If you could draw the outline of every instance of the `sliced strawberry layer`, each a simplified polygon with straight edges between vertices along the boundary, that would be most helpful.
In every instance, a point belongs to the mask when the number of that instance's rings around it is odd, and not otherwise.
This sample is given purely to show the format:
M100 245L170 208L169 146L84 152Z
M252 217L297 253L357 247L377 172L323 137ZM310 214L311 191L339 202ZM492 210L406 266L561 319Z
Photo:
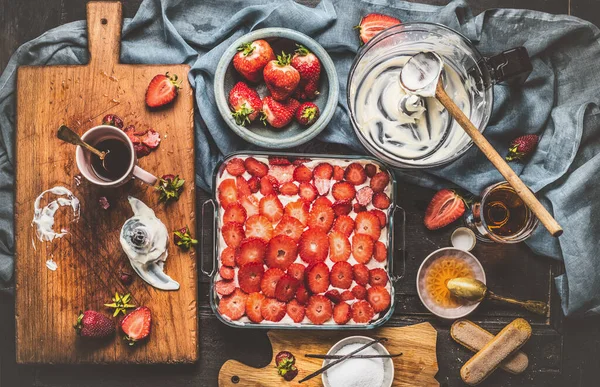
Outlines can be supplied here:
M332 302L335 304L339 303L341 300L341 296L340 292L336 289L331 289L333 290L328 290L324 295Z
M318 193L316 188L311 183L307 182L302 182L299 186L299 193L298 191L299 196L307 202L310 203L314 201L317 197Z
M260 238L267 242L272 238L273 232L273 228L272 224L269 219L262 215L255 215L250 217L246 221L246 234L247 238L254 237Z
M289 182L284 184L279 187L279 190L282 195L291 196L297 195L299 191L299 187L294 183L293 182Z
M237 248L245 237L243 226L239 223L233 222L225 223L221 229L221 233L226 244L234 249Z
M253 176L261 177L266 176L269 170L268 166L264 163L259 161L252 157L247 157L244 162L244 165L247 171Z
M277 283L281 277L283 277L285 274L281 269L277 268L272 268L267 270L264 274L262 278L260 287L264 295L267 297L275 298L275 291Z
M381 172L376 173L373 177L370 182L370 186L375 193L379 192L383 192L388 185L390 181L389 173L385 172L381 171Z
M294 180L298 181L299 182L307 182L311 180L312 180L313 174L313 173L309 168L302 164L296 167L293 174Z
M287 304L286 311L288 315L295 323L301 323L303 320L305 316L305 309L303 305L297 300L292 300Z
M302 234L298 244L298 252L303 261L310 263L322 262L327 258L329 250L329 241L326 233L318 229L309 229Z
M220 295L224 296L232 294L236 288L234 281L228 280L220 280L215 282L215 291Z
M290 265L295 261L298 255L297 245L295 240L285 235L277 235L272 238L269 243L267 248L265 262L267 266L271 268L276 267L286 271Z
M261 308L262 302L265 297L263 294L256 292L249 294L246 300L245 308L245 312L248 317L252 322L256 323L260 323L264 319L261 312Z
M388 276L386 271L382 268L375 268L370 270L369 275L369 282L371 286L384 286L387 284L388 280Z
M381 234L381 230L379 218L375 215L367 211L357 213L355 220L355 234L365 234L370 236L374 240L378 240Z
M369 236L365 234L355 234L352 238L352 254L357 262L365 264L369 262L373 254L373 250L374 244L373 239Z
M246 171L243 160L239 158L232 158L226 165L226 169L228 173L234 176L239 176L243 175Z
M235 249L230 247L226 247L222 252L220 256L222 265L225 265L230 267L234 267L235 265Z
M259 207L259 213L264 216L273 223L278 222L282 218L283 214L283 206L276 194L271 194L264 197L260 200Z
M280 184L284 184L293 181L293 175L295 167L291 165L282 166L276 165L272 165L268 173L269 175L274 177Z
M321 230L326 233L328 232L333 224L335 217L334 210L330 207L320 205L322 206L313 206L309 213L308 220L308 226L312 229L317 229Z
M292 263L288 268L287 270L287 274L292 277L300 281L304 281L304 273L306 268L303 264L299 263Z
M268 321L277 322L282 320L286 313L286 303L277 300L273 298L264 298L261 304L261 313L264 319Z
M220 276L225 280L232 280L235 276L235 271L233 268L228 266L222 265L219 271Z
M385 244L380 241L376 241L374 247L374 254L373 256L377 262L385 262L387 258L387 249L385 245Z
M280 301L287 302L293 299L301 282L292 277L287 275L282 276L276 285L275 294L276 299Z
M323 205L331 207L332 206L332 202L325 196L321 196L317 198L316 198L313 203L312 205L315 206L319 205Z
M352 208L352 205L350 200L337 200L332 206L332 208L336 216L340 216L347 215L351 212Z
M235 257L235 261L238 266L242 266L249 263L258 263L263 264L267 247L267 245L263 239L254 237L250 237L243 240L236 252Z
M357 264L353 265L353 277L357 284L362 285L364 286L368 284L370 277L369 273L370 274L369 270L367 266L363 264Z
M361 300L362 300L366 299L367 293L367 291L365 287L361 285L356 285L352 288L352 292L355 298Z
M339 201L351 201L355 197L356 193L355 186L345 181L340 181L342 182L337 182L333 184L332 189L332 194L335 199Z
M262 263L249 263L240 267L238 274L238 282L240 287L244 292L248 293L257 292L261 290L261 282L264 272L264 268Z
M218 308L221 315L229 317L232 320L237 320L241 318L245 313L245 309L247 297L247 294L240 289L236 288L233 293L227 296L222 297L219 302L219 306Z
M291 238L296 241L298 241L302 234L304 229L304 225L297 219L288 215L284 215L280 222L278 224L274 231L274 235L285 235Z
M223 217L223 222L236 222L242 224L245 222L247 216L245 208L241 204L235 203L225 209Z
M308 203L301 199L299 201L293 202L288 203L285 207L284 213L297 219L305 226L307 224L310 206Z
M217 190L218 194L218 198L219 202L224 209L231 205L237 203L238 197L238 192L235 180L233 179L224 179L220 184Z
M367 290L367 300L371 305L374 311L377 313L381 312L387 309L390 305L391 301L391 297L389 293L385 287L381 286L373 286Z
M347 262L341 261L335 263L331 269L330 278L331 285L338 288L345 289L349 289L352 284L353 280L353 274L352 265Z
M390 206L391 202L389 197L384 193L383 192L379 192L374 195L372 200L373 206L379 209L386 209Z
M366 323L370 322L373 317L375 313L371 305L367 301L363 300L359 300L352 305L352 319L357 323Z
M326 297L322 295L313 295L309 300L306 309L306 315L312 323L317 325L321 325L328 321L332 316L333 313L331 301Z
M333 318L336 324L345 325L350 319L352 317L351 308L349 304L345 302L341 302L334 306L333 311Z
M351 246L350 242L345 234L339 231L332 231L329 235L329 243L330 249L329 258L334 262L348 261L351 253Z
M330 283L329 274L329 269L325 263L320 262L315 264L308 267L306 272L306 276L308 287L312 293L318 294L326 292L329 287Z

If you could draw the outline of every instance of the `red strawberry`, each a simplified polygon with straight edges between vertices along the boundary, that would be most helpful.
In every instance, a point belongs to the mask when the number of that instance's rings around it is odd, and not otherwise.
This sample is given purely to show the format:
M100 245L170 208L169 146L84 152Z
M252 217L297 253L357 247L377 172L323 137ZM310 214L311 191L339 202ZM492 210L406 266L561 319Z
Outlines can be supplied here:
M244 239L238 249L236 250L235 259L237 266L241 267L242 266L249 263L258 263L263 264L265 255L267 249L267 245L264 240L260 238L250 237L251 238Z
M341 293L341 300L343 301L347 301L354 300L355 298L355 297L351 290L346 290Z
M349 304L345 302L341 302L334 306L333 313L333 318L336 323L340 325L345 325L350 319L352 317L351 308Z
M237 203L238 197L238 192L235 180L231 179L224 179L220 184L217 190L218 194L218 199L222 207L226 208L232 204Z
M282 157L270 156L269 159L269 164L273 166L273 165L284 166L291 165L291 163L289 160L289 159Z
M103 125L108 125L116 127L120 129L124 128L124 123L120 117L114 114L108 114L103 117L102 122Z
M244 207L245 210L248 218L249 217L259 214L258 205L258 200L252 195L248 195L250 196L244 196L239 199L240 204Z
M105 338L114 335L115 331L115 324L114 320L103 314L92 310L88 310L84 312L80 312L74 327L79 336L89 338Z
M380 222L378 217L370 212L366 211L357 214L355 221L355 234L365 234L370 236L374 241L379 239L381 232Z
M303 102L297 109L295 115L296 121L301 125L305 126L309 126L316 122L320 115L320 112L318 106L311 102Z
M308 226L312 229L319 229L326 233L329 231L333 223L335 216L334 212L332 208L327 206L313 206L309 213L308 222Z
M316 177L314 179L314 183L319 195L327 195L329 192L331 184L331 180L327 179L324 179Z
M367 291L365 287L361 285L357 285L352 288L352 292L355 298L361 300L362 300L366 299L367 293Z
M277 283L275 293L276 298L280 301L287 302L293 299L301 282L292 277L287 275L283 275Z
M251 123L258 117L263 105L260 97L257 91L249 86L244 82L237 82L231 90L228 98L231 111L237 125L244 126Z
M225 280L232 280L235 276L235 270L231 267L226 266L222 265L219 270L219 273L221 277Z
M426 227L430 230L435 230L446 226L452 223L461 217L465 211L465 205L462 197L452 190L446 189L442 189L435 194L428 206L425 215L424 222Z
M388 185L390 181L390 177L388 173L383 171L381 171L377 173L371 178L370 185L370 186L375 193L379 192L383 192Z
M226 169L228 173L234 176L240 176L244 174L246 170L244 165L244 161L242 159L238 158L232 158L226 165Z
M233 292L236 288L234 281L230 280L220 280L215 282L215 291L220 295L224 296L232 294Z
M146 156L150 154L151 153L151 149L145 145L143 144L134 144L134 148L136 155L138 158L138 159ZM142 141L138 138L137 140L140 141Z
M279 322L285 316L286 312L286 303L277 300L273 298L264 298L261 304L261 313L265 320L275 322Z
M247 181L248 186L252 194L258 192L260 185L260 180L258 177L254 176Z
M298 166L311 161L311 159L307 158L295 158L292 163L294 166Z
M296 260L298 254L295 240L285 235L277 235L271 239L267 248L265 262L268 267L276 267L285 270Z
M349 289L353 281L353 272L352 267L349 263L344 261L340 261L335 263L331 269L330 278L331 285L335 287L345 289Z
M251 195L251 191L248 183L245 178L241 176L237 176L236 179L236 185L238 192L238 199L240 199Z
M238 279L239 285L242 290L247 293L257 292L261 290L261 283L262 277L264 273L264 268L262 263L252 262L241 266L238 272Z
M321 196L317 198L316 199L313 203L313 206L321 205L330 206L330 207L332 206L332 202L325 196Z
M262 79L263 71L265 67L270 61L275 59L274 53L270 45L264 40L257 40L250 43L242 44L238 49L238 53L234 56L233 61L234 68L244 77L251 82L257 82Z
M376 313L382 312L389 307L391 302L391 298L390 294L386 288L382 286L373 286L367 290L367 299L373 308Z
M297 219L293 217L285 214L275 229L274 235L285 235L291 238L295 241L298 241L304 229L304 227L301 222Z
M310 181L313 177L313 173L312 172L309 168L304 165L300 165L295 168L293 176L295 181L302 182L306 182Z
M366 186L357 191L356 196L357 202L361 205L366 206L370 203L373 196L373 191L370 187Z
M273 228L272 224L269 219L262 215L255 215L250 217L246 221L246 234L247 238L254 237L260 238L267 242L272 238L273 232Z
M151 108L157 108L169 104L177 97L179 88L181 87L181 82L178 82L178 78L176 74L170 76L168 72L164 75L160 74L155 76L151 81L147 89L145 97L146 105Z
M349 216L345 215L342 215L337 217L333 226L333 230L337 231L344 235L348 238L354 230L355 221Z
M333 168L333 180L339 181L343 180L344 176L344 172L343 168L337 165L336 164Z
M364 234L355 234L352 238L352 254L358 263L362 263L365 264L369 262L373 254L373 250L374 242L372 238L368 235Z
M235 203L226 208L224 212L223 218L223 222L236 222L242 224L246 221L246 211L242 205Z
M388 277L387 273L384 269L380 268L374 268L369 271L369 282L371 286L384 286L386 285L388 281Z
M247 157L244 162L244 165L247 171L253 176L262 177L268 174L269 168L266 164L252 157Z
M345 170L344 176L345 180L354 185L360 185L365 182L367 177L364 168L361 164L355 162L348 165Z
M294 263L290 264L287 270L287 274L292 277L298 280L299 281L303 281L304 279L305 266L303 264L299 263Z
M401 23L399 19L389 16L375 13L371 13L361 19L360 24L356 27L359 31L361 40L364 45L366 43L376 35L382 31L388 28Z
M295 218L299 220L302 224L302 225L306 226L308 220L309 210L310 207L308 203L301 199L299 201L293 202L288 203L285 207L284 214Z
M315 186L308 182L301 182L299 188L299 196L307 202L309 203L313 202L316 198L318 193L316 188L315 187Z
M385 245L385 244L380 241L376 241L374 247L374 257L376 261L381 262L385 262L387 258L387 249Z
M330 180L332 178L333 174L333 167L328 163L321 163L315 167L313 172L315 177L319 177L318 178Z
M282 54L277 56L277 60L271 60L265 67L263 71L264 80L274 100L281 101L288 99L297 87L300 80L300 72L290 65L291 59L291 55L286 55L284 51Z
M366 323L370 322L373 317L375 313L371 305L367 301L363 300L359 300L352 305L352 319L357 323Z
M523 160L530 156L533 152L537 146L539 139L539 135L526 135L515 138L510 144L508 153L506 157L507 161L519 160Z
M291 61L291 65L296 69L297 69L300 75L300 81L295 94L299 99L314 99L319 94L318 89L318 84L320 76L321 66L319 59L305 47L301 45L297 45L298 47Z
M329 258L334 262L348 261L351 251L351 246L347 236L341 232L337 231L332 231L329 235L330 254Z
M370 277L370 272L366 265L362 264L356 264L354 265L353 266L353 277L357 284L362 285L364 286L368 284Z
M220 257L222 265L225 265L231 267L235 266L235 249L231 247L226 247L222 252Z
M277 268L271 268L266 271L262 278L260 287L264 295L267 297L275 298L275 290L278 282L285 274L281 269Z
M305 314L305 310L304 306L298 301L296 300L292 300L287 304L286 311L287 313L290 317L295 323L300 323L303 321Z
M264 216L270 221L274 223L278 221L282 218L283 214L283 206L278 198L276 194L271 194L264 197L260 200L259 207L259 213Z
M293 174L295 167L291 165L282 166L276 165L272 165L269 170L268 174L272 176L277 180L279 184L284 184L293 181Z
M309 300L306 309L306 316L310 319L313 324L320 325L324 323L329 320L332 316L332 305L330 300L326 297L322 295L313 295Z
M306 305L310 297L309 293L303 285L300 285L296 293L296 300L303 305Z
M127 340L129 345L134 345L135 343L148 337L150 333L152 320L150 308L143 306L135 309L123 318L121 322L121 330L126 334L125 339Z
M327 234L319 229L312 228L306 231L302 234L298 244L298 249L301 259L309 264L318 262L322 262L327 258L329 250L329 243Z
M220 314L228 317L232 320L237 320L241 318L245 313L246 302L248 295L241 290L240 288L236 288L232 294L227 296L222 297L219 303L218 309Z
M328 290L324 295L332 302L335 304L339 303L341 300L341 296L340 292L336 289L331 289L333 290Z
M377 192L373 197L373 201L372 199L373 206L379 209L387 209L390 205L391 203L389 198L386 194L382 192Z
M386 214L382 211L380 210L375 209L368 211L379 218L380 226L382 228L386 227L387 223L387 218Z
M354 203L352 208L354 212L358 214L359 213L366 211L366 207L358 203Z
M134 145L139 145L141 144L141 140L137 133L134 125L128 125L128 126L123 129L123 130L127 135ZM150 149L144 145L142 143L142 147L147 149L149 154L150 150Z
M292 182L288 182L279 187L279 190L282 195L291 196L297 195L299 191L299 187L294 183Z
M272 194L278 194L279 192L279 185L278 181L272 176L268 175L267 176L263 176L260 180L260 193L264 196L266 196Z
M307 268L306 276L308 287L312 293L318 294L326 292L330 285L329 270L328 266L323 262L319 262L312 265Z
M337 182L333 184L332 189L332 194L335 199L339 201L350 201L355 198L356 191L354 185L349 183L345 181L340 181L342 182Z
M267 96L263 98L262 113L261 119L264 125L268 123L274 128L279 129L284 127L291 122L297 109L300 104L298 101L292 98L286 101L276 101L272 96Z
M352 205L350 200L337 200L332 206L332 208L334 212L337 217L341 216L345 216L349 214L350 213L352 209Z
M377 167L373 164L368 164L366 165L365 166L365 172L367 176L367 177L372 178L377 172Z
M255 323L259 323L263 321L263 317L261 311L262 302L265 297L263 294L256 292L249 294L246 300L245 307L245 312L248 317L251 321Z
M226 243L229 247L236 248L240 245L242 241L245 237L243 226L239 223L235 222L229 222L225 223L221 229L221 233Z

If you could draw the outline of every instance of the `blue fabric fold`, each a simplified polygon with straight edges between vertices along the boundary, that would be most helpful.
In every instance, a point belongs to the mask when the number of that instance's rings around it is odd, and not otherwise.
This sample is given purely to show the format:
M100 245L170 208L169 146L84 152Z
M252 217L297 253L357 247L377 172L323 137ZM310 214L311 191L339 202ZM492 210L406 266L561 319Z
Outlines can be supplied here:
M524 164L513 164L517 173L541 198L565 229L564 235L555 240L540 226L527 243L537 253L565 261L566 274L555 279L564 312L569 317L600 313L600 202L600 194L600 118L598 86L600 82L600 32L594 25L576 18L524 10L496 9L487 11L474 18L464 1L455 1L443 7L388 0L358 1L324 0L314 9L290 1L242 0L237 1L145 0L134 18L125 20L122 34L121 61L125 63L186 63L193 67L188 78L195 90L196 106L196 154L197 186L210 191L212 171L217 162L230 152L256 148L235 135L223 122L215 105L213 91L213 79L218 61L228 45L243 34L259 28L281 26L296 29L316 39L330 54L335 63L341 86L338 107L330 124L318 137L319 142L344 144L359 153L366 153L354 133L349 120L345 89L348 72L359 45L352 28L366 13L379 12L395 16L404 21L426 21L444 24L466 35L484 55L491 55L519 45L526 46L532 58L533 72L525 84L518 87L494 85L495 104L485 135L501 154L506 151L509 140L524 133L539 133L541 140L534 156ZM15 52L0 79L0 288L11 292L14 265L13 216L14 194L14 149L16 68L24 65L84 64L88 58L85 22L79 21L58 27L23 45ZM476 194L490 184L503 179L476 148L472 148L462 157L450 165L425 171L396 171L399 178L421 185L435 188L452 184Z

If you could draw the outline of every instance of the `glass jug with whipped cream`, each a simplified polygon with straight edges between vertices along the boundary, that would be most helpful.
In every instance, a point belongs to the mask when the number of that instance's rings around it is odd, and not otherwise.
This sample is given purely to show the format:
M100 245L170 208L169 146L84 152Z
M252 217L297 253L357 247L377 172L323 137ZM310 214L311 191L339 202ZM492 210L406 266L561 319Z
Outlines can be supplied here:
M430 23L405 23L388 29L377 35L359 51L349 73L347 96L353 126L358 137L367 150L392 166L403 168L427 168L446 164L460 157L472 144L471 139L435 98L425 98L409 94L401 87L399 75L405 63L414 55L420 52L434 51L442 58L444 65L442 80L447 93L481 132L485 129L492 111L493 99L493 84L505 81L524 81L531 71L531 63L524 47L509 50L490 58L483 57L466 37L442 25Z

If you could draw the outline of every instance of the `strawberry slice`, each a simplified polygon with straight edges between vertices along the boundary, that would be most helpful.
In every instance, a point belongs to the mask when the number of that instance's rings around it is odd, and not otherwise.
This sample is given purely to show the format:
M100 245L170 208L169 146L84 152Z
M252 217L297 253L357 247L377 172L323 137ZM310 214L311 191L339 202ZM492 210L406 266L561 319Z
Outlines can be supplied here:
M267 242L272 238L273 232L273 228L272 224L266 216L260 215L254 215L249 217L246 221L246 234L247 238L254 237L260 238Z
M290 264L287 270L287 274L292 277L299 281L304 281L304 275L305 269L306 269L304 265L300 263L294 263Z
M366 211L366 206L364 206L358 203L354 203L353 206L353 211L358 214L359 213Z
M383 192L388 185L390 181L390 177L388 173L382 171L377 173L372 177L370 182L370 186L375 193L379 192Z
M291 196L297 195L299 191L299 187L295 184L293 182L289 182L284 184L279 187L279 190L282 195Z
M295 167L291 165L282 166L278 165L272 165L267 175L273 176L280 184L284 184L293 181L293 175Z
M226 165L226 169L228 173L234 176L239 176L243 175L246 171L243 160L239 158L232 158Z
M331 207L332 206L332 202L325 196L321 196L314 200L314 201L312 205L315 206L319 205L323 205Z
M357 191L356 196L357 202L361 205L366 206L371 202L373 195L373 191L370 187L366 186Z
M181 81L178 81L178 78L176 74L171 75L167 72L166 74L160 74L153 77L148 86L145 97L146 105L151 108L157 108L169 104L177 97L179 88L181 87Z
M260 185L260 179L257 177L256 176L252 176L247 182L248 185L251 192L251 193L255 193L259 191Z
M373 317L375 313L370 303L364 300L359 300L352 305L352 319L357 323L366 323L370 322Z
M351 163L346 167L344 175L344 179L355 186L363 184L366 180L367 176L363 166L358 163Z
M376 261L381 262L385 262L387 258L387 249L385 245L385 244L380 241L376 241L374 247L374 257Z
M279 193L279 184L277 180L272 176L268 175L261 178L260 179L260 193L264 196L270 195L271 194L275 194Z
M386 194L382 192L379 192L374 195L372 200L373 206L379 209L386 209L390 206L391 202L389 198Z
M289 159L281 157L277 157L273 156L272 158L271 155L268 159L270 165L275 166L284 166L291 165L291 163Z
M333 168L333 180L339 181L343 180L344 176L344 169L341 167L337 165L336 164Z
M245 312L248 317L251 321L255 323L259 323L264 320L261 312L261 308L262 302L265 297L263 294L256 292L253 293L249 294L246 300L245 307Z
M321 230L312 228L306 231L302 234L298 244L298 251L302 260L310 264L312 263L323 262L327 258L329 250L329 242L327 234Z
M296 293L296 299L300 304L305 305L306 305L310 297L310 294L303 285L300 285Z
M233 204L237 203L238 197L238 192L235 180L231 179L224 179L220 184L217 190L218 194L218 198L219 202L224 209Z
M331 285L337 288L345 289L349 289L352 284L353 280L353 271L352 266L349 262L341 261L335 263L331 269L330 278Z
M282 320L286 313L286 303L277 300L273 298L264 298L261 304L261 311L262 315L265 320L274 322L278 322Z
M236 251L235 256L235 260L236 264L240 267L249 263L258 263L263 264L265 255L267 249L267 245L263 239L254 237L249 237L251 238L244 239Z
M356 285L352 288L352 292L355 298L361 300L362 300L366 299L367 293L367 291L365 287L361 285Z
M382 31L388 28L401 23L399 19L389 16L381 14L375 13L371 13L361 19L360 24L356 27L359 31L361 40L363 44L365 44L376 35Z
M345 302L341 302L334 306L333 311L333 318L336 324L345 325L350 319L352 317L351 308L349 304Z
M335 304L339 303L341 300L341 296L340 292L336 289L331 289L333 290L328 290L324 295L332 302Z
M264 273L264 268L262 263L249 263L241 266L238 272L238 279L239 285L242 290L247 293L257 292L261 290L261 283L262 277Z
M152 150L156 149L159 145L161 140L160 134L154 130L153 129L149 129L141 138L142 143L150 149Z
M300 302L296 300L292 300L287 304L286 308L286 312L295 323L301 323L303 320L305 316L305 308Z
M387 223L387 218L386 214L382 211L381 210L373 209L374 210L370 210L369 212L378 217L380 224L380 228L382 228L386 227Z
M288 203L285 207L284 214L293 217L297 219L301 222L303 226L306 226L308 218L310 206L308 203L301 199L299 201L293 202Z
M264 197L260 200L259 207L259 213L267 218L270 222L278 222L282 218L283 214L283 206L278 198L276 194L271 194Z
M365 211L357 214L355 221L355 234L365 234L370 236L374 240L378 240L381 234L381 230L379 218L375 215L369 212Z
M344 235L348 238L354 230L355 224L354 220L348 215L339 215L336 219L333 226L333 230L339 232Z
M339 231L332 231L329 235L329 243L330 249L329 258L334 262L339 262L346 261L349 259L351 251L351 245L349 241L347 236L343 233Z
M322 293L326 292L329 287L330 283L329 274L329 269L327 265L323 262L318 262L308 267L307 270L306 275L308 287L313 294Z
M244 160L244 165L247 171L253 176L261 177L266 176L269 170L268 165L252 157L249 157Z
M234 222L225 223L221 229L221 233L225 242L229 247L236 248L240 245L242 241L245 237L244 228L240 223Z
M245 178L241 176L237 176L236 179L236 187L238 191L238 196L240 199L247 196L251 195L251 191L248 183Z
M355 197L356 191L354 185L351 184L345 181L340 181L342 182L337 182L333 184L332 189L332 194L335 199L339 201L351 201Z
M465 211L465 205L462 197L452 190L446 189L442 189L435 194L428 206L425 215L424 222L426 227L430 230L435 230L446 226L452 223L461 217Z
M215 282L215 291L220 295L224 296L232 294L236 288L234 281L230 280L220 280ZM222 266L225 267L227 266Z
M297 166L294 171L293 176L294 180L300 182L307 182L311 180L312 180L313 174L311 170L309 168L302 164L302 165Z
M313 173L316 179L317 178L329 180L332 178L333 174L333 167L328 163L321 163L315 167Z
M334 211L331 207L325 206L313 206L309 213L308 220L308 224L309 228L313 229L317 229L321 230L326 233L328 232L333 224L335 217Z
M276 267L286 271L290 265L296 260L298 254L297 247L295 240L285 235L277 235L272 238L269 243L267 249L265 262L267 266L271 268Z
M352 208L351 201L349 200L338 200L333 204L332 208L336 216L342 216L347 215L351 212Z
M291 238L295 241L298 241L304 229L304 227L301 222L297 219L288 215L284 215L283 217L275 229L274 235L285 235Z
M258 203L259 203L257 199L252 195L248 195L250 196L244 196L239 199L239 203L243 206L246 212L247 217L250 217L259 214Z
M357 264L353 265L353 277L357 284L362 285L364 286L368 284L370 277L369 273L370 274L369 270L367 266L363 264Z
M126 334L125 338L129 343L129 345L133 345L138 341L142 340L148 337L150 333L152 320L151 311L148 307L144 306L135 309L123 318L121 322L121 329Z
M311 159L307 158L295 158L292 163L294 166L298 166L308 162L312 161Z
M235 270L231 267L222 265L219 270L219 273L221 277L225 280L232 280L235 276Z
M369 235L363 234L355 234L352 238L352 254L358 263L362 263L365 264L369 262L373 254L373 250L374 244L373 239Z
M275 298L275 293L276 287L278 282L285 274L281 269L277 268L272 268L267 270L263 276L260 287L264 295L267 297Z
M237 320L241 318L245 313L245 306L248 295L239 288L235 288L234 292L228 296L224 296L219 302L218 310L221 315L226 316L232 320Z
M389 307L391 302L391 298L390 294L386 288L382 286L373 286L367 290L367 300L371 305L376 314L385 310Z
M314 179L314 183L317 191L319 195L327 195L329 192L331 185L331 180L327 179L323 179L315 177Z
M300 284L300 282L294 278L285 274L284 276L280 278L276 285L275 294L276 299L280 301L287 302L293 299Z
M355 298L355 297L351 290L346 290L341 293L341 300L343 301L347 301L354 300Z
M226 247L222 252L220 257L222 265L225 265L230 267L234 267L235 265L235 249L231 247Z
M315 186L308 182L302 182L299 186L299 196L303 199L308 203L312 202L316 199L318 194L317 189Z
M237 203L234 203L227 207L224 212L223 218L223 222L234 222L242 224L246 221L246 211L243 206Z
M312 323L318 325L322 325L331 318L333 313L331 301L326 297L322 295L313 295L309 300L306 309L306 315Z
M388 281L388 277L387 273L384 269L380 268L374 268L369 271L369 282L371 286L384 286L386 285Z
M367 176L367 177L372 178L377 172L377 167L373 164L368 164L366 165L365 166L365 172Z

